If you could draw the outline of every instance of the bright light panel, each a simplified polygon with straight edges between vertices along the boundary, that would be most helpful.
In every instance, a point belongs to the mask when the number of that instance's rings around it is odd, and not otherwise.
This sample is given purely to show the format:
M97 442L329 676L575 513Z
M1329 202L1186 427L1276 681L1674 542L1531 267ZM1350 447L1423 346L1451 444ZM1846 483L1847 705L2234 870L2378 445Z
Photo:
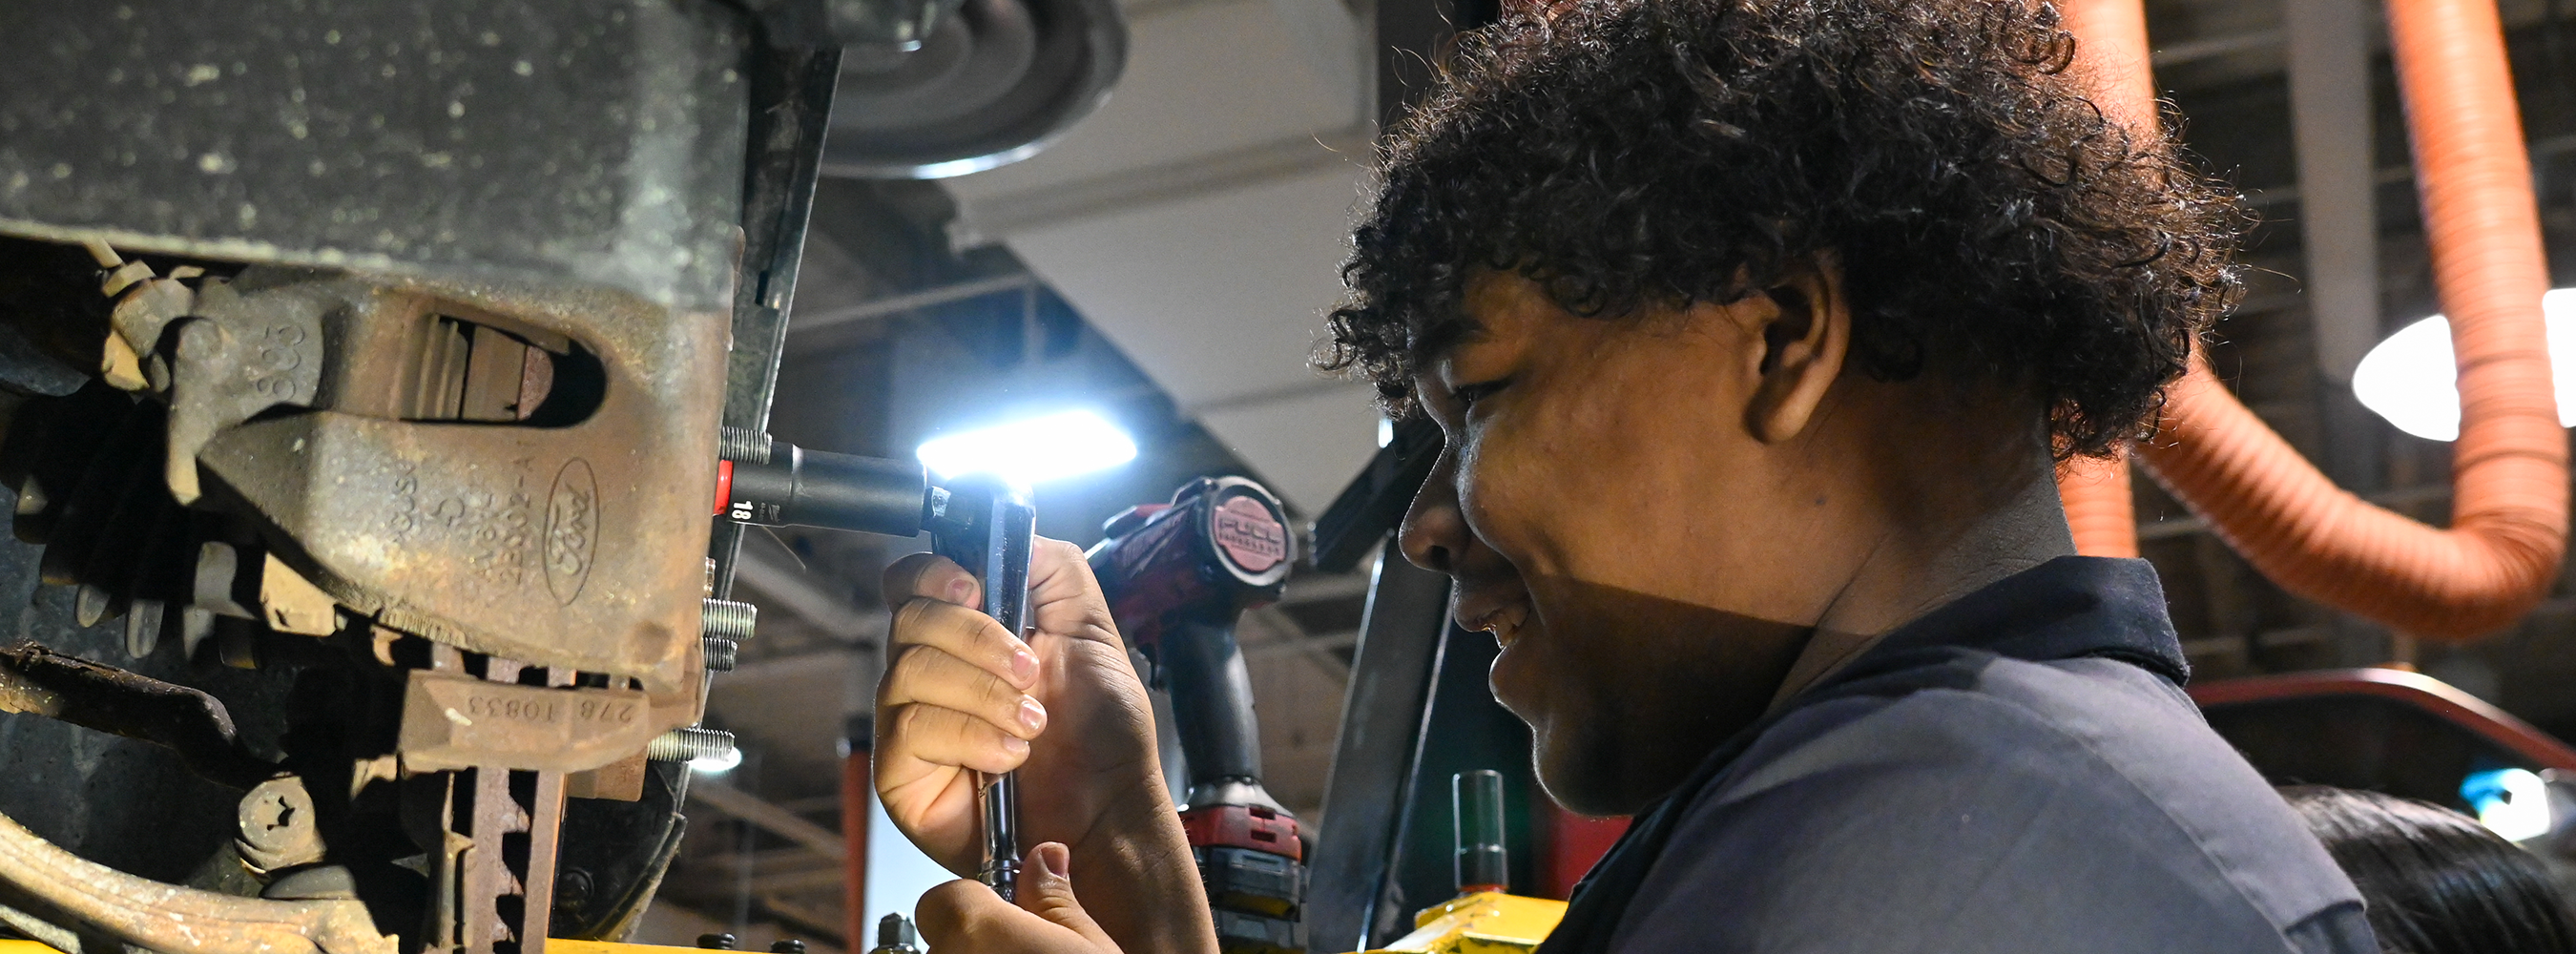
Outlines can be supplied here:
M2548 834L2553 823L2546 782L2541 776L2528 770L2516 768L2475 773L2464 779L2461 795L2477 809L2479 821L2499 836L2511 841L2522 841Z
M916 453L922 462L941 477L952 478L976 473L993 474L1018 485L1029 486L1118 466L1137 457L1137 447L1130 436L1094 412L1079 409L940 437L921 444Z
M730 771L739 766L744 759L739 748L729 748L718 754L699 757L688 761L688 767L694 772L713 775L719 775Z
M2360 402L2404 432L2427 440L2452 441L2458 437L2460 415L2455 363L2447 319L2437 315L2406 326L2373 348L2354 371L2353 389ZM2560 424L2576 428L2576 287L2547 292L2543 304Z

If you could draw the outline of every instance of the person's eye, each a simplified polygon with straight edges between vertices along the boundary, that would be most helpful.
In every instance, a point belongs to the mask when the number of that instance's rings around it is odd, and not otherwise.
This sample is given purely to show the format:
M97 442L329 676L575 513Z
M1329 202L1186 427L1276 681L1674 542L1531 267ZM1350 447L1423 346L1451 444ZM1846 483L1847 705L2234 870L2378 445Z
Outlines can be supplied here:
M1462 385L1452 389L1452 395L1462 414L1472 412L1479 401L1501 390L1510 383L1509 379L1498 379L1490 381Z

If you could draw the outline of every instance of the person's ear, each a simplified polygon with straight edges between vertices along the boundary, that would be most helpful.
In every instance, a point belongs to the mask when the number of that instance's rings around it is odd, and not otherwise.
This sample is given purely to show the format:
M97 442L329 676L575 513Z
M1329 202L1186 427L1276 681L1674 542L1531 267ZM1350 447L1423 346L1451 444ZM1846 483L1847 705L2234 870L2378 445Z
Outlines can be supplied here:
M1748 410L1748 425L1757 439L1767 443L1784 442L1806 431L1829 390L1842 372L1848 353L1852 320L1837 259L1829 252L1820 252L1786 273L1779 283L1756 294L1770 305L1761 328L1760 381Z

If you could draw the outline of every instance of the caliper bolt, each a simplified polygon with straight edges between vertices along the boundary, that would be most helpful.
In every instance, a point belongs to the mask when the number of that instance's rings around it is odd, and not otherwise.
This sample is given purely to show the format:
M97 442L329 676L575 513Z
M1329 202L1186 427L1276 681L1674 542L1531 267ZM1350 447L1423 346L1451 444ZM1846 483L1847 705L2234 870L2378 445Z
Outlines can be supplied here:
M730 672L736 668L739 646L735 640L719 636L710 635L702 638L704 667L711 672Z
M316 828L314 802L298 777L285 774L255 786L239 803L236 851L245 862L262 873L313 863L322 857L324 848Z
M771 460L773 443L770 434L754 429L738 427L722 427L719 434L719 459L742 463L765 464Z
M735 750L735 738L732 733L696 727L683 727L667 732L649 742L645 753L648 759L656 761L687 761L700 758L721 758Z
M702 619L702 634L711 637L721 637L737 641L752 639L756 628L757 607L750 603L723 599L707 598L703 600Z
M697 948L713 950L735 950L737 945L737 938L732 933L711 933L700 935L697 940Z

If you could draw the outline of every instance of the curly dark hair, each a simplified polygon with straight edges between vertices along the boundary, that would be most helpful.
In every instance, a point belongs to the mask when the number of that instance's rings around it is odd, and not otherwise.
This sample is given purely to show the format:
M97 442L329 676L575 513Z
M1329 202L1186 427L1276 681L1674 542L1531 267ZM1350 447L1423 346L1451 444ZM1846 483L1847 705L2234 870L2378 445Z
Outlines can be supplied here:
M1937 371L2028 390L2045 408L2058 454L2104 454L2143 430L2197 337L2238 294L2234 254L2245 218L2234 191L2199 171L2163 135L2133 135L2090 102L2069 70L2075 45L2052 6L2015 0L1566 0L1462 35L1434 90L1390 132L1376 196L1356 228L1343 276L1349 288L1316 363L1372 378L1392 413L1410 414L1414 373L1469 326L1460 305L1466 282L1484 270L1521 272L1572 313L1612 319L1650 307L1739 300L1822 252L1838 257L1855 319L1852 352L1859 370L1886 381Z

